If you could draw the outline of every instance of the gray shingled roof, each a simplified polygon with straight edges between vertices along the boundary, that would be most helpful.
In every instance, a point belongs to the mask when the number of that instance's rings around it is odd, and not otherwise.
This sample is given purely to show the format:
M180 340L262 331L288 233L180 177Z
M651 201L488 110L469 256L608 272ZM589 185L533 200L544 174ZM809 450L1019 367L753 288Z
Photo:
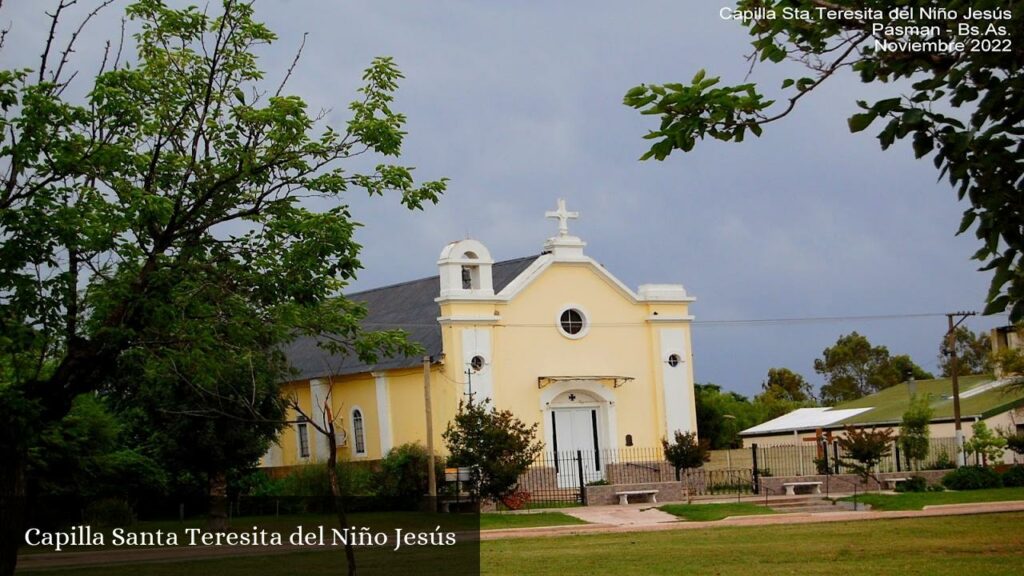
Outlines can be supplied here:
M362 325L368 330L405 329L411 340L419 343L431 357L436 357L443 352L440 326L437 321L439 307L435 300L439 294L439 275L346 295L349 300L364 303L369 311ZM284 349L291 365L297 371L296 380L332 375L347 375L389 369L413 367L421 364L422 357L406 357L382 358L375 364L362 363L355 355L333 356L317 345L317 339L310 337L300 337ZM495 293L499 292L524 271L539 256L531 256L494 263L492 270L492 281Z

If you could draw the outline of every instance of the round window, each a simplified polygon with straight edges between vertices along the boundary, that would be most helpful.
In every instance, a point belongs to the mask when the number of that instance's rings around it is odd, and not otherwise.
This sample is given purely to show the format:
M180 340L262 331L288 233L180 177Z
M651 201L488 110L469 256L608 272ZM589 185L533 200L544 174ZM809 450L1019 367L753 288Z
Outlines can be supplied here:
M483 357L479 355L477 355L471 358L470 365L472 370L477 372L481 370L485 365L485 361Z
M675 367L679 365L681 361L680 355L676 354L671 354L668 358L668 363L671 367Z
M586 319L582 312L575 308L568 308L561 313L559 319L560 328L565 335L576 338L584 336L586 325Z

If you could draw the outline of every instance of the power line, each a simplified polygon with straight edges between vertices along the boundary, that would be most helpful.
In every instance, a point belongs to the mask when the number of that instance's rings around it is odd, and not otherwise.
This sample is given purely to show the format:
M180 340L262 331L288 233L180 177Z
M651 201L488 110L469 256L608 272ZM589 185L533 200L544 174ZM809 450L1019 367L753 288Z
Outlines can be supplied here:
M884 314L832 316L812 316L745 319L724 319L694 320L690 323L694 325L707 326L779 325L819 323L829 323L863 321L880 321L937 318L945 318L947 313L939 312L922 313ZM398 328L435 327L438 323L400 323L378 322L362 322L362 326L368 328ZM609 328L647 326L648 322L591 322L589 326ZM499 323L492 325L502 328L551 328L555 323ZM992 314L990 317L1007 317L1007 313Z

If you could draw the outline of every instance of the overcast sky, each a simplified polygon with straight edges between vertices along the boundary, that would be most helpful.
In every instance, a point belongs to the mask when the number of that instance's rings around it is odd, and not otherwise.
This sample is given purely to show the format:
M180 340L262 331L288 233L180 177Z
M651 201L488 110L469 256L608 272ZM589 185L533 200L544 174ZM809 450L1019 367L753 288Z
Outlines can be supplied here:
M743 81L748 69L749 40L739 23L720 20L718 2L406 2L318 0L258 0L256 15L281 37L260 61L275 83L285 71L305 31L309 33L303 57L289 86L314 109L331 108L328 121L342 130L363 69L378 55L393 56L405 75L395 106L409 117L403 159L421 179L451 178L449 190L439 205L411 214L392 199L349 197L356 217L366 226L359 232L364 267L354 290L436 274L436 259L444 243L469 236L482 240L498 260L538 253L557 225L542 216L562 196L581 216L569 229L588 242L587 252L632 288L643 283L682 283L698 300L692 307L696 379L746 394L756 393L769 367L790 367L820 385L812 361L841 335L855 330L934 371L945 318L733 324L707 321L934 313L983 307L988 278L969 257L979 247L972 234L954 238L963 207L928 161L915 161L907 145L882 153L872 133L849 135L845 119L856 110L855 100L881 97L890 91L861 85L851 74L834 78L806 98L789 118L767 127L763 137L739 144L710 142L661 162L636 160L645 150L644 133L657 122L621 105L624 92L638 84L689 80L701 67L729 84ZM18 1L5 6L0 19L14 24L1 64L35 66L47 29L41 10L54 3ZM100 40L117 35L119 8L112 8L92 26L77 56L92 70ZM772 95L787 75L803 75L797 66L757 66L751 77ZM1005 318L972 319L968 325L979 331L1001 323Z

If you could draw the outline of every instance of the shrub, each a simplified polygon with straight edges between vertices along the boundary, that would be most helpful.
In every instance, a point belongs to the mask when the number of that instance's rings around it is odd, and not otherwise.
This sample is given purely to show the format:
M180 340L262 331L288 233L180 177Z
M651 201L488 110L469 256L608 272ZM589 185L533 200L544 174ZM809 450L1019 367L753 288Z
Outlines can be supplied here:
M428 476L429 464L429 455L425 447L417 443L406 443L390 450L381 462L377 480L380 496L390 500L393 505L403 508L414 508L428 491L429 480ZM444 479L443 466L439 466L441 460L436 458L435 478L440 484Z
M466 484L475 500L486 499L498 501L515 492L520 475L526 471L543 448L543 443L536 439L539 424L526 425L511 412L491 407L489 398L476 402L460 402L458 411L442 436L450 453L448 466L471 468L471 480Z
M996 435L988 428L984 421L979 420L972 425L972 437L964 445L965 452L970 455L974 455L980 459L983 466L997 463L1001 460L1007 444L1007 439Z
M943 485L939 484L928 485L927 490L929 492L943 492L945 491L945 487Z
M1003 485L1007 487L1020 487L1024 486L1024 465L1015 465L1004 472L1001 477Z
M895 487L895 492L925 492L927 489L927 480L921 476L911 476L905 481L897 484Z
M129 504L121 498L104 498L89 504L83 512L84 520L95 527L125 527L134 523L134 514Z
M955 464L949 455L949 453L943 448L938 453L934 462L924 468L928 470L944 470L956 468Z
M519 510L524 508L531 502L531 495L529 492L521 490L515 490L501 497L500 503L510 510Z
M989 488L996 488L1002 486L1002 482L998 473L991 469L977 466L965 466L951 472L942 478L942 484L947 488L953 490L969 490Z

